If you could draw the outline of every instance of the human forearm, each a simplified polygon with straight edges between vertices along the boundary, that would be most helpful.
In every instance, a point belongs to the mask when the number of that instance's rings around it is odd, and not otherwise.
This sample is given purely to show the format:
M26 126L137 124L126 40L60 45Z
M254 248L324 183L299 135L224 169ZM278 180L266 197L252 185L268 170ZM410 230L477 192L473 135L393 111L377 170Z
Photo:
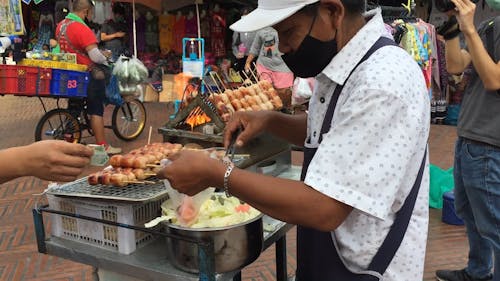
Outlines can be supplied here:
M307 132L307 114L303 113L294 115L279 113L281 112L272 112L266 124L266 130L271 133L277 136L286 140L291 143L299 146L303 146L306 138Z
M250 65L255 58L255 55L253 53L249 53L249 54L246 61L246 65Z
M29 161L25 152L25 147L14 147L6 149L0 151L0 184L4 183L13 179L24 176L27 169L26 165Z
M273 217L286 222L314 228L323 231L330 231L335 229L340 225L353 208L328 197L299 181L290 180L272 177L253 173L245 170L235 169L229 177L229 189L230 193L253 206L263 212ZM215 186L223 186L223 176L225 169L224 165L219 165L214 171Z
M464 33L470 56L475 69L478 73L484 85L486 90L495 90L500 89L500 65L495 62L488 53L479 35L475 29L465 33Z
M461 49L460 44L459 37L449 40L445 40L445 48L446 66L449 73L455 74L459 74L463 72L470 62L466 60L466 51Z
M109 41L114 39L117 38L116 33L110 34L105 33L101 33L100 38L101 36L101 41Z

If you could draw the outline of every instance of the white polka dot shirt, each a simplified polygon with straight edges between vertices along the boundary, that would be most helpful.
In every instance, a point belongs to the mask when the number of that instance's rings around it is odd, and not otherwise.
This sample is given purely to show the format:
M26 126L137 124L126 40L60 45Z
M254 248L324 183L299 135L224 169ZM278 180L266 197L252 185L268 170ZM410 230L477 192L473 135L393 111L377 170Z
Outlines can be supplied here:
M334 233L343 259L351 270L365 270L385 238L393 222L396 213L402 205L413 185L424 155L429 132L430 116L429 98L422 72L416 62L402 49L396 46L388 46L381 48L355 70L347 82L348 75L376 41L382 36L391 37L385 30L380 9L366 13L372 18L348 43L317 78L318 82L310 104L308 120L308 134L310 138L305 147L319 147L310 165L305 180L306 184L328 196L353 207L353 211ZM384 275L384 281L411 281L422 280L428 227L428 208L429 174L426 167L415 208L404 239L399 249ZM321 145L318 144L322 124L332 95L337 84L345 85L336 107L330 131L324 135Z

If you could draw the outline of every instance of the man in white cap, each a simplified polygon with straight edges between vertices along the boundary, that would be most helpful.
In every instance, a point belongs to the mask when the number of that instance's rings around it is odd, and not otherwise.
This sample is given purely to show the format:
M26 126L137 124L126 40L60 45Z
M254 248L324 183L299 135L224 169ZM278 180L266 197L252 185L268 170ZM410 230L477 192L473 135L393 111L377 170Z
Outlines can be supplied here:
M308 115L288 115L273 111L237 112L226 126L225 143L229 143L231 136L239 127L243 130L237 139L237 145L242 146L259 133L266 131L305 147L302 181L297 181L271 177L235 168L233 164L220 162L195 152L185 151L171 157L172 163L160 172L160 176L168 179L174 188L186 194L195 194L209 186L217 186L271 216L287 222L297 224L297 281L349 280L422 281L428 226L428 176L426 145L429 132L429 99L423 75L418 65L404 50L398 47L386 32L380 10L365 12L365 0L260 0L257 9L233 25L232 29L242 32L273 26L280 35L280 49L289 68L299 77L316 77L317 85L311 100Z

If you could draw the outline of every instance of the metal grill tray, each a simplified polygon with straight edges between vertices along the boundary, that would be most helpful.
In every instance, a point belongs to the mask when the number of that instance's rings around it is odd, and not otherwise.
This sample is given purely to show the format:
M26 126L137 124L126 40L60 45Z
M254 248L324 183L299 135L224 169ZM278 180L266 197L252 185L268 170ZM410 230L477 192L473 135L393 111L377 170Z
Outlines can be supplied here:
M73 182L52 187L47 191L47 194L72 197L115 200L134 202L145 202L154 200L168 193L162 180L155 177L148 178L147 181L154 181L154 184L130 184L124 187L119 187L99 185L89 185L87 181L87 177L85 177Z

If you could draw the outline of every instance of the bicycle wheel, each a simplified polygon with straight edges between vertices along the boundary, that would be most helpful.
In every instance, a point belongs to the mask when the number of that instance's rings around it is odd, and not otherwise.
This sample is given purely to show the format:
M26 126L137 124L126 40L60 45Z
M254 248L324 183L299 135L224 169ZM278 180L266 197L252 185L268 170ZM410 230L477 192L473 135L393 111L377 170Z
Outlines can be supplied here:
M80 142L81 138L81 129L79 121L65 109L53 109L45 114L40 120L36 126L35 135L35 141L48 140L48 139L63 140L69 141L75 143Z
M146 111L144 106L142 102L137 99L132 99L134 100L127 101L120 107L115 107L112 117L112 127L113 131L117 137L123 140L128 141L136 139L140 135L144 129L146 122Z

